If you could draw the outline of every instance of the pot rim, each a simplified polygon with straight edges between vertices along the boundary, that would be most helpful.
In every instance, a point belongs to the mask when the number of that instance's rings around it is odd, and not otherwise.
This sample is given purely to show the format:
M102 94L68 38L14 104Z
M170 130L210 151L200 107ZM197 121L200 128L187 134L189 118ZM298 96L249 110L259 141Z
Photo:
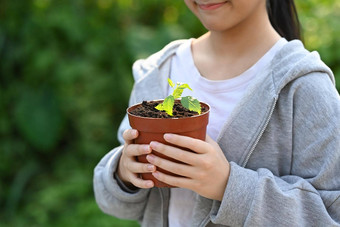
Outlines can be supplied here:
M209 109L205 112L198 115L190 116L190 117L172 118L161 118L145 117L134 115L129 112L130 109L142 104L142 102L135 104L131 106L126 109L126 113L130 116L145 119L162 120L166 119L169 120L183 119L190 118L194 118L203 116L209 113L211 108L209 104L204 102L199 101L201 102L199 103L206 105L208 108ZM152 101L162 101L165 99L156 99L154 100L149 100ZM179 100L181 99L177 99L175 100Z

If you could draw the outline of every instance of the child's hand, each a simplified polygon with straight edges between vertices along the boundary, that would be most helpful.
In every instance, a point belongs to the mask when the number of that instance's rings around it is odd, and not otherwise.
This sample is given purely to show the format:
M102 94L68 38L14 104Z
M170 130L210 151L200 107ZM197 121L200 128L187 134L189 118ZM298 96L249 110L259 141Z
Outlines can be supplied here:
M132 144L132 141L138 137L138 131L133 129L128 129L123 133L123 137L125 142L121 158L119 164L117 173L120 179L129 187L133 185L139 188L152 188L155 184L150 180L144 180L138 177L140 173L147 173L154 172L156 169L154 165L146 163L141 163L136 160L136 156L143 155L151 153L151 149L149 145Z
M219 145L208 136L207 137L206 141L195 139L189 137L172 134L165 134L164 139L168 142L177 146L190 149L195 152L190 152L171 146L166 145L156 142L151 142L150 145L153 150L180 161L184 163L184 164L177 163L163 159L152 154L147 155L147 160L156 166L184 177L166 175L158 171L153 172L153 174L158 180L171 185L192 190L204 197L221 201L227 184L230 170L230 165L219 146Z

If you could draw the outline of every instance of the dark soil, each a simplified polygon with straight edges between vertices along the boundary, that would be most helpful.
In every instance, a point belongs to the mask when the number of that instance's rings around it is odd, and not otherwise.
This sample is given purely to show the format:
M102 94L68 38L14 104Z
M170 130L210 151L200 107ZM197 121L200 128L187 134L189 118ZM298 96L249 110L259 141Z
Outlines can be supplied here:
M176 100L174 105L173 116L168 115L165 111L160 111L154 108L162 101L143 101L141 106L138 107L130 112L130 113L134 115L143 117L160 118L181 118L194 116L199 114L197 112L191 111L187 109L182 106L179 100ZM202 105L201 113L203 113L207 111L207 109L203 106Z

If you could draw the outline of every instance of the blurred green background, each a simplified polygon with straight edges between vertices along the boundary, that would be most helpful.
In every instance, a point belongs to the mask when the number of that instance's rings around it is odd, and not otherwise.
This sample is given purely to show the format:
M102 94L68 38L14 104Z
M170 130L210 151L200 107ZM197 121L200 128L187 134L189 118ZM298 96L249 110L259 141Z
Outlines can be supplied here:
M0 0L0 186L0 226L138 226L136 222L119 220L102 213L95 203L92 186L93 168L109 150L118 145L116 137L117 128L124 114L132 84L131 66L136 59L145 57L158 50L173 39L197 37L206 31L180 0L46 0ZM318 50L326 64L332 68L338 80L337 86L340 90L340 1L332 0L297 0L298 9L303 27L305 44L309 50Z

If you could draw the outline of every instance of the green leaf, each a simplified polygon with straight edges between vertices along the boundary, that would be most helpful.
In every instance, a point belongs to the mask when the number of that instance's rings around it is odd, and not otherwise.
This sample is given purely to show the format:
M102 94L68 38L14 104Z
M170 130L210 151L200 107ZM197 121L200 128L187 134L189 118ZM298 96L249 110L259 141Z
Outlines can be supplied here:
M173 88L175 85L171 79L169 78L168 77L168 82L171 87Z
M191 111L194 111L198 113L199 114L201 114L201 109L200 102L196 99L190 96L186 96L181 99L181 103L183 106Z
M161 103L155 107L157 109L161 111L166 111L167 114L171 116L173 116L173 112L174 100L175 100L173 96L171 95L170 95L166 98L165 98L163 103Z
M180 98L184 90L184 89L189 88L187 89L192 90L188 84L181 84L173 91L173 95L175 99Z

